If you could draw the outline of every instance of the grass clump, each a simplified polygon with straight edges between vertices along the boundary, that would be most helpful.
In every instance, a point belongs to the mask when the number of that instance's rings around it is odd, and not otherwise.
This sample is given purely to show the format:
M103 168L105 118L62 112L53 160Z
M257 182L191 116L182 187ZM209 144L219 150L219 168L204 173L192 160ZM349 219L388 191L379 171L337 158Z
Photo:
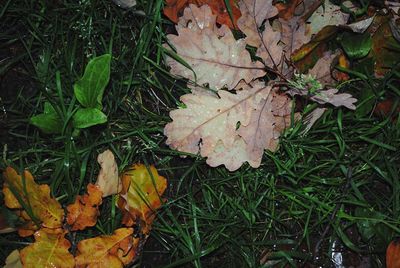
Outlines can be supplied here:
M399 74L394 69L381 79L372 78L369 73L366 79L347 84L345 89L362 96L364 88L370 90L373 101L389 96L395 104L390 114L382 117L369 113L356 113L340 109L328 111L306 135L301 134L303 126L298 122L282 136L279 152L265 154L262 165L258 170L245 166L233 173L223 168L209 168L200 157L179 158L181 153L171 150L164 144L163 127L169 121L168 112L177 106L179 97L186 90L180 81L169 75L163 63L164 53L162 44L165 40L164 30L170 25L162 16L163 0L139 1L133 10L124 10L106 0L72 2L54 1L8 0L1 9L0 54L3 59L0 67L1 85L1 120L2 168L9 164L29 169L40 181L50 185L52 192L64 206L72 202L76 195L83 193L86 183L94 181L98 170L96 159L98 153L108 148L115 154L120 170L135 162L155 164L160 173L169 179L167 200L158 215L149 240L137 262L137 267L237 267L298 266L307 263L329 267L337 254L342 254L346 265L355 265L367 262L376 267L383 266L385 249L392 238L400 234L400 164L400 121L395 109L399 101ZM108 123L81 130L78 135L69 128L59 134L46 135L29 123L29 118L43 111L45 101L65 111L64 124L68 124L74 112L72 108L77 101L74 96L73 85L81 76L89 59L107 53L112 54L111 79L104 93L103 111L108 117ZM104 199L100 218L95 228L77 234L76 241L95 234L111 233L120 226L121 215L115 208L115 198ZM0 236L0 257L3 263L10 251L32 241L9 234Z

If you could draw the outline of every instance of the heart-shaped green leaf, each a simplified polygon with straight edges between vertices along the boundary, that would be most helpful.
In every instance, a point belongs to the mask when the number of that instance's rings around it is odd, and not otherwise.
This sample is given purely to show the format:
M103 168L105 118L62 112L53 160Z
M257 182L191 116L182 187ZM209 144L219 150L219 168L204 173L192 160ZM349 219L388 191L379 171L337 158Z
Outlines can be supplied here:
M62 121L50 103L46 102L44 105L44 113L40 114L37 115L30 118L30 122L33 126L34 125L40 129L45 133L49 134L60 133L63 126L63 125Z
M73 123L75 128L85 128L107 122L107 116L100 110L96 108L79 108L73 117Z
M109 81L110 75L110 70L111 54L107 54L91 59L85 69L83 77L74 84L74 93L77 99L81 105L87 108L95 108L102 109L101 101L103 96L104 90L107 85Z

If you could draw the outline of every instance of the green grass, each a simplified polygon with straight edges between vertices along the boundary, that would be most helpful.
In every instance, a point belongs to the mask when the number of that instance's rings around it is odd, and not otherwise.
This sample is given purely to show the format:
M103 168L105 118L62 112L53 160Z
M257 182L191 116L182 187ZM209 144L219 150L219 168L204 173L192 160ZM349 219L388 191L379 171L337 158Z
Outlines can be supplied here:
M329 266L334 244L344 252L346 261L367 257L374 267L383 267L386 246L393 237L400 235L400 117L387 118L377 117L369 113L356 117L354 113L344 109L330 109L306 135L300 134L303 127L298 122L283 135L279 151L265 154L261 167L255 170L247 165L235 172L228 172L224 167L210 168L201 157L180 158L181 153L169 149L165 144L162 127L170 120L168 112L178 106L180 95L187 91L182 82L169 75L163 63L165 32L171 25L162 15L162 0L139 1L135 10L124 11L107 0L79 1L56 1L8 0L0 9L0 62L1 91L0 107L1 169L10 164L20 169L28 168L40 183L49 183L53 194L64 206L72 202L76 195L84 192L87 183L95 181L99 168L96 161L97 154L108 148L114 152L121 171L133 163L154 164L162 175L169 180L165 204L159 212L149 239L136 263L136 267L263 267L259 260L268 260L264 266L275 264L279 267L300 265L308 262L325 267ZM72 85L83 73L84 68L90 57L112 53L111 80L104 93L103 106L109 120L107 124L83 130L76 138L70 130L58 135L45 135L28 123L30 117L43 111L44 102L49 101L66 110L67 119L74 102ZM371 78L347 84L343 87L357 96L362 95L364 89L371 89L372 99L390 96L398 105L399 97L399 74L391 71L384 79ZM101 216L96 227L77 233L72 247L81 239L104 233L111 233L120 226L121 214L114 208L115 198L106 198L101 208ZM15 234L0 235L0 258L2 262L12 249L26 246L33 238L21 239Z

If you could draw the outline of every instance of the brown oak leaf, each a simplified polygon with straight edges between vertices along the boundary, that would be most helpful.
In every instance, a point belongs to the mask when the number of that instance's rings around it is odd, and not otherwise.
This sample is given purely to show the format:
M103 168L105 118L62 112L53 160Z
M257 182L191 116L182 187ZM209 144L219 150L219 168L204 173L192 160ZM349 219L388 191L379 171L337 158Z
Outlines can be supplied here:
M249 52L245 48L246 44L243 39L236 40L230 30L224 25L216 31L215 28L205 27L200 31L196 28L179 26L177 29L179 35L168 35L169 42L174 46L178 55L190 65L190 69L171 58L167 57L167 63L171 68L171 73L185 77L201 85L208 84L212 88L220 89L226 86L231 89L236 86L240 80L250 81L265 74L263 64L259 62L252 62ZM205 16L198 16L197 24L202 25L209 23L209 19L201 20ZM205 12L197 7L197 11L192 11L196 8L194 6L191 12Z
M99 216L99 207L102 202L102 192L99 187L93 184L89 183L87 187L87 193L82 196L77 196L75 202L67 206L67 222L71 227L71 231L82 230L87 227L91 227L95 225L97 221L97 217Z

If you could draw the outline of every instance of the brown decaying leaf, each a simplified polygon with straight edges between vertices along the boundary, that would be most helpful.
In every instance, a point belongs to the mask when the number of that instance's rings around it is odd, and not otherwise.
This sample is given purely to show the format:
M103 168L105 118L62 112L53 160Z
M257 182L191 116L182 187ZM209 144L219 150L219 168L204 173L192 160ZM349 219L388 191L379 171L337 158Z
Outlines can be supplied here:
M39 185L35 183L33 177L29 171L25 170L23 176L20 176L12 167L7 167L3 173L4 181L3 192L5 196L5 205L11 209L15 209L18 213L27 223L18 230L20 236L30 236L38 228L27 213L22 208L24 207L19 202L20 199L27 208L28 206L35 218L35 221L43 227L53 229L60 228L64 217L64 212L57 200L50 197L50 190L48 185ZM19 201L14 194L18 195Z
M77 254L75 258L77 268L90 267L102 267L106 268L110 267L114 268L123 267L131 262L135 258L139 243L139 238L135 238L132 236L133 232L133 228L122 228L115 230L114 235L105 235L80 241L77 246Z
M122 188L122 184L119 178L118 173L118 166L116 162L113 153L109 150L107 150L102 153L98 155L97 160L101 167L100 171L97 178L96 184L102 192L104 197L115 194L119 193Z
M95 225L97 221L97 217L99 216L99 207L102 202L102 192L99 187L93 184L89 183L87 187L87 193L82 196L77 196L75 202L67 206L67 222L71 227L71 231L82 230L87 227L91 227Z
M167 63L171 68L171 74L180 75L193 81L201 85L208 83L211 88L219 89L225 86L232 89L242 79L248 82L255 78L265 75L263 64L259 62L252 62L250 55L245 48L246 44L243 40L236 40L229 28L224 25L216 31L215 29L200 27L206 22L212 18L206 18L201 14L207 12L208 7L202 9L195 6L191 5L191 12L199 19L195 21L200 26L194 28L177 27L178 35L171 34L167 36L170 42L175 48L178 55L190 65L191 70L171 58L167 57ZM199 20L205 18L205 22Z
M162 202L161 197L167 186L167 181L164 177L160 176L154 166L147 167L142 164L135 164L128 170L122 174L123 189L118 200L118 207L124 212L123 223L127 226L137 225L141 227L141 232L147 235L151 229L151 225L155 217L156 210L161 206Z
M239 7L242 12L242 16L239 18L238 23L239 28L246 36L245 40L247 44L256 47L261 47L262 43L261 33L259 33L259 29L264 21L268 19L277 15L278 11L272 4L272 0L244 0L239 2Z
M237 6L234 0L230 0L229 2L232 9L232 15L233 23L226 8L224 0L167 0L163 11L166 16L171 20L176 23L178 22L178 14L184 9L191 4L195 4L198 6L207 5L211 8L212 12L216 17L216 22L222 25L226 25L230 28L237 28L237 20L241 15L240 11Z
M66 232L60 228L56 230L48 230L42 229L34 233L35 239L35 243L22 249L20 253L21 260L24 267L47 268L48 267L67 268L75 267L74 257L70 254L68 250L71 245L69 241L64 238Z

